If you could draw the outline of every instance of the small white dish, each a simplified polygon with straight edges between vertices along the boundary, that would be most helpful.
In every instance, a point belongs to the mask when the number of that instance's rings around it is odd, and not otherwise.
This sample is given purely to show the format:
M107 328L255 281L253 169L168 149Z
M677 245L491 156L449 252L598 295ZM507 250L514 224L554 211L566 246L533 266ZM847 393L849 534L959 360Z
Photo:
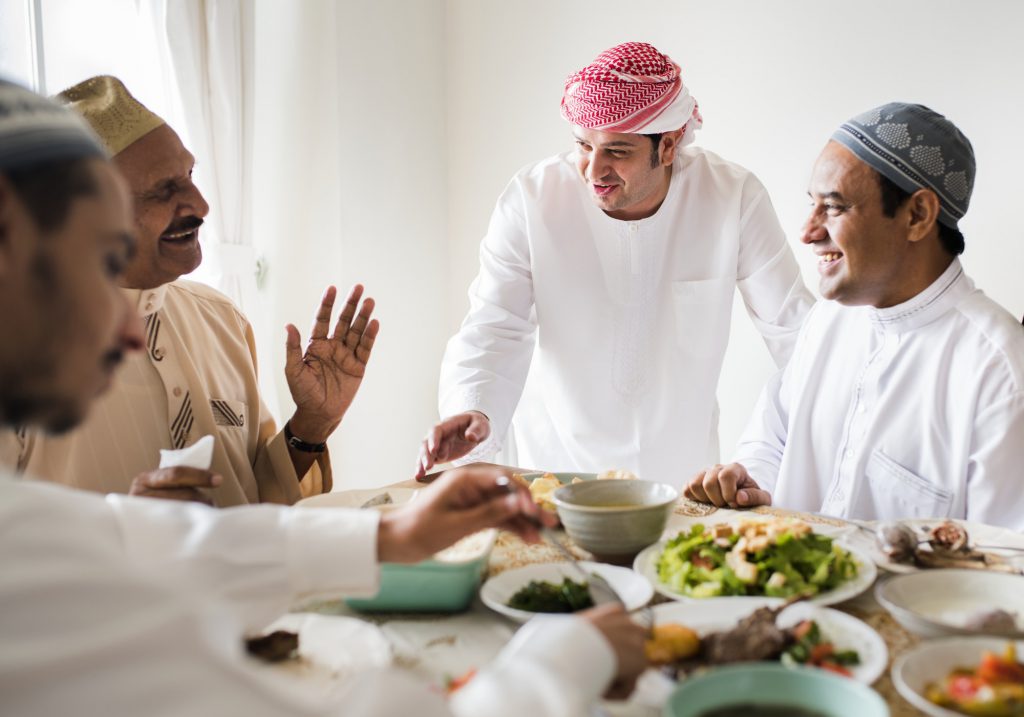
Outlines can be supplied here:
M567 577L577 582L581 581L581 577L571 564L562 562L530 565L504 572L487 580L480 590L480 598L490 609L518 622L525 622L539 614L544 614L509 608L508 603L512 596L531 581L545 581L558 583ZM601 563L582 561L578 564L587 572L597 573L607 581L621 598L627 610L635 610L647 604L653 596L653 589L647 580L630 569Z
M973 635L986 634L981 630L968 628L965 624L972 616L998 607L1016 616L1017 629L1005 637L1024 638L1024 576L965 569L936 569L895 576L879 583L875 590L875 596L879 603L889 611L898 622L911 632L926 638L949 635Z
M816 620L824 637L835 644L838 650L856 650L860 657L860 664L849 667L854 679L869 685L880 677L888 664L888 651L884 641L878 633L865 623L843 612L806 602L792 604L778 615L776 624L783 628L791 627L806 619ZM653 610L655 624L678 623L696 631L702 638L711 633L731 629L742 619L761 607L777 607L783 603L781 599L737 596L668 603L655 606Z
M858 564L858 573L854 578L829 591L822 592L807 602L818 605L833 605L853 598L865 591L873 584L877 576L877 569L873 561L861 551L848 545L841 541L836 541L840 546L851 553ZM735 599L735 597L711 598L694 598L681 594L659 580L656 563L658 557L665 548L667 540L662 540L640 552L634 560L633 569L648 580L659 594L672 599L690 603L710 599Z
M986 546L985 551L1014 561L1014 559L1024 560L1024 535L1006 528L959 520L952 521L967 530L970 545ZM852 525L843 538L844 542L864 552L882 569L888 572L903 574L915 573L923 569L913 564L895 562L882 552L878 545L873 531L879 521L859 521L856 526ZM899 522L911 528L923 538L931 528L945 521L941 519L906 519Z
M1008 643L1007 639L988 637L952 637L927 641L896 660L891 671L892 680L898 692L916 708L933 717L963 717L963 713L950 710L930 702L925 695L927 684L940 682L954 669L960 667L972 668L977 666L984 652L1002 653ZM1024 654L1024 642L1016 642L1018 654Z

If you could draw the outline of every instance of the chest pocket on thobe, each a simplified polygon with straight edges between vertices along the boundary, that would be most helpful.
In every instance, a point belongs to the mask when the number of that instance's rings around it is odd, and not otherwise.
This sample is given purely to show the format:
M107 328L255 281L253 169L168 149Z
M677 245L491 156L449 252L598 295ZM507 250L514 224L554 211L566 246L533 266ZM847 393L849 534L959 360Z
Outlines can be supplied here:
M922 518L943 517L948 516L953 497L951 492L913 473L877 449L872 453L865 470L873 498L876 518L880 520L895 520L907 518Z
M211 398L210 405L215 424L219 427L226 428L245 428L248 420L245 403L239 401Z
M673 281L672 293L677 345L687 354L704 358L717 356L723 349L728 337L734 281L730 276L712 279L689 281Z

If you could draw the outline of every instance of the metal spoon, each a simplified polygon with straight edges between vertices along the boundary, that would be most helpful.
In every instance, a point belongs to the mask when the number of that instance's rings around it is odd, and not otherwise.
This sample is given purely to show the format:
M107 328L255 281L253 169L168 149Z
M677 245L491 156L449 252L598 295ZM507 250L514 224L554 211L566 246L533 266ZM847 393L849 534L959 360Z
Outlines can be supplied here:
M557 549L566 561L583 581L588 584L593 601L595 605L610 603L617 603L626 606L621 597L606 579L598 573L586 571L579 561L563 543L555 532L541 521L539 517L525 514L520 516L537 529L543 540ZM639 614L643 624L647 628L649 633L653 631L654 621L652 609L647 605L631 614ZM508 476L499 476L496 485L511 493L516 489Z

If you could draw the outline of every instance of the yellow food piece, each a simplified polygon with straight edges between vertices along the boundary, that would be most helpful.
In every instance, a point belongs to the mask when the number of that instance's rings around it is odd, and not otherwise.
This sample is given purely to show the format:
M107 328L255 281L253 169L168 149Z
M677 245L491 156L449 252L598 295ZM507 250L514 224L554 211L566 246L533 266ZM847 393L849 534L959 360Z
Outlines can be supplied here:
M531 496L535 502L549 509L554 510L554 505L551 500L554 491L563 486L562 484L553 474L546 474L533 480L529 487Z
M597 477L598 480L637 480L637 476L633 473L629 471L620 469L615 469L602 472Z
M651 638L645 641L645 653L649 662L656 665L670 664L694 656L698 652L700 645L700 639L696 632L689 628L677 623L667 623L654 626Z

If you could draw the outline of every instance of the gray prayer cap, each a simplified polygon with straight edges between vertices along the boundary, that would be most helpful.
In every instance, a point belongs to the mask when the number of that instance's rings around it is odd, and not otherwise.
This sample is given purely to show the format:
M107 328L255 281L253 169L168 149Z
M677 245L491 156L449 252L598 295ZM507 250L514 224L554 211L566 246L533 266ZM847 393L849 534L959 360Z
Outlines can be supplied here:
M957 230L957 222L966 213L974 183L976 168L974 153L970 142L957 127L942 115L922 105L901 103L888 103L859 115L843 124L830 138L853 152L857 157L905 191L912 193L922 188L933 190L940 200L940 223Z
M108 154L98 139L81 118L68 109L17 84L0 77L0 173L55 161L88 157L107 158Z

